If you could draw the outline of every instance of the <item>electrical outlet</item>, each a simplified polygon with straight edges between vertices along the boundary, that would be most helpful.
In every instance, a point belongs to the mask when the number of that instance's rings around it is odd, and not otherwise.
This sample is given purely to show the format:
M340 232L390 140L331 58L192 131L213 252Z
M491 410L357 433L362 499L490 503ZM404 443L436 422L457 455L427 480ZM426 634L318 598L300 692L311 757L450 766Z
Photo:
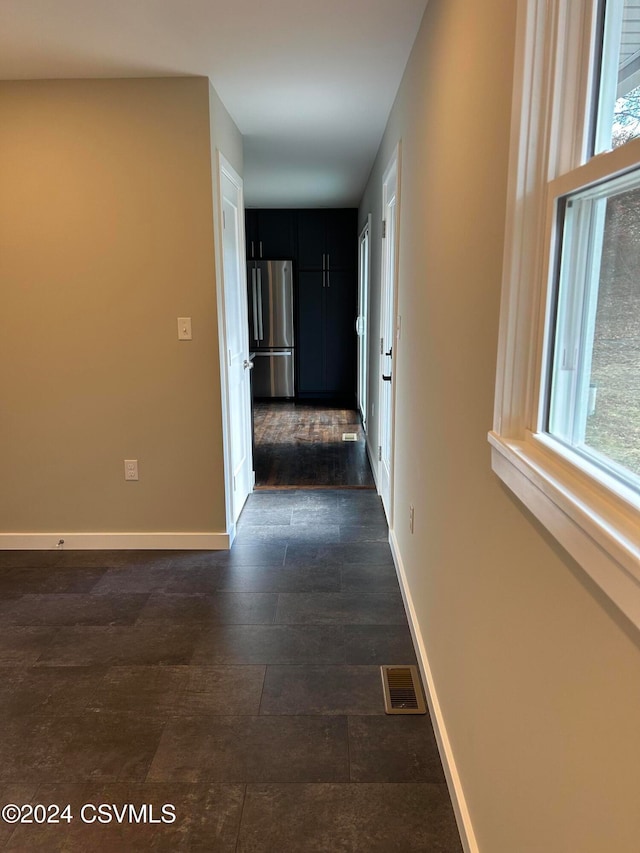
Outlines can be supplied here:
M130 481L139 481L138 466L138 460L132 459L134 460L128 459L130 460L124 460L125 472L125 480Z
M415 533L414 532L414 506L410 504L409 511L409 529L411 534Z

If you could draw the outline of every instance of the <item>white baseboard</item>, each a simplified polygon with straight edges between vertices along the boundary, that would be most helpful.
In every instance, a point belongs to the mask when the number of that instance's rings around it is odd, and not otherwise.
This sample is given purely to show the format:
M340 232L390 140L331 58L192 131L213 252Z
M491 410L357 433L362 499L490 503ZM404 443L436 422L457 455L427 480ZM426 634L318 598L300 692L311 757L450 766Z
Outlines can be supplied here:
M225 550L229 549L235 535L235 525L230 533L173 533L167 532L145 533L0 533L0 550ZM60 540L65 540L63 545L58 544Z
M393 557L416 651L438 747L464 850L468 853L479 853L479 849L473 829L470 817L439 701L427 653L409 588L395 532L391 530L389 538Z

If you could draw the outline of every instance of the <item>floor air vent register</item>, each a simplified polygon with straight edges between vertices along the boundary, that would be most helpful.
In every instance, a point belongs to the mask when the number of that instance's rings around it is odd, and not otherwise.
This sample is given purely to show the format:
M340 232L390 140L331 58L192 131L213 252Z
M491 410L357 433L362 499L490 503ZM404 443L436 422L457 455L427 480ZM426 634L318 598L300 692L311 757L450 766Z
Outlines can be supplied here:
M426 714L426 707L416 666L394 666L386 665L381 667L385 706L386 714Z
M342 440L346 442L356 442L358 439L357 433L343 433L342 436Z

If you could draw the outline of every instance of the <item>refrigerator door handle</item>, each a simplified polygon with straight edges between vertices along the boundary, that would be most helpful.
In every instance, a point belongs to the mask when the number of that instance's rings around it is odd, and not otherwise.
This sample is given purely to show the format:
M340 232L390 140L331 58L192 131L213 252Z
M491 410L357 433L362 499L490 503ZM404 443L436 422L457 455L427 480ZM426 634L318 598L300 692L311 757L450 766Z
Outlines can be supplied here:
M259 340L262 340L264 336L263 321L263 304L262 281L262 271L258 266L257 270L258 292L258 313L259 335Z
M253 330L254 340L258 342L258 324L257 303L256 280L256 270L254 266L251 271L252 281L252 295L253 317Z

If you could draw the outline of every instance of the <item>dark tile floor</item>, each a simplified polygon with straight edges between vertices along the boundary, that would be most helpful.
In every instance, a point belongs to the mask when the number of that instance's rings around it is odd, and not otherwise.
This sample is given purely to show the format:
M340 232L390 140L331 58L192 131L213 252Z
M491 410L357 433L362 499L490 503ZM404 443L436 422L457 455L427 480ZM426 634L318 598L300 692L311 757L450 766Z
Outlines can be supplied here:
M16 851L225 851L265 853L311 851L457 851L462 850L429 717L391 717L384 714L379 665L385 663L413 663L415 658L389 549L384 514L373 491L255 492L242 514L237 541L229 552L0 552L0 803L71 806L59 823L13 825L0 821L0 847ZM116 817L125 804L133 804L139 823ZM90 806L109 804L110 823L102 823ZM161 810L164 804L175 806L175 822L163 824Z

